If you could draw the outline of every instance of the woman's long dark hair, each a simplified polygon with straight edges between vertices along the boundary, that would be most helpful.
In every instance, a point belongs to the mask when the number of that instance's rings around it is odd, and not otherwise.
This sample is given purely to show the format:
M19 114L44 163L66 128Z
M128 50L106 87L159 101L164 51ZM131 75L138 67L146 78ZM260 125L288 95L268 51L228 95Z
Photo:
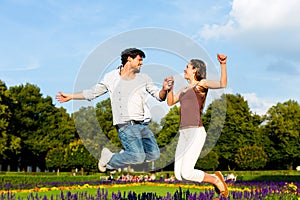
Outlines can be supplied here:
M206 65L202 60L196 59L192 59L190 62L193 67L193 69L197 69L196 73L195 74L195 78L197 81L201 81L202 79L206 79ZM203 109L205 105L205 102L208 91L208 88L201 87L199 92L200 94L203 98L203 103L200 107L200 111L202 114Z

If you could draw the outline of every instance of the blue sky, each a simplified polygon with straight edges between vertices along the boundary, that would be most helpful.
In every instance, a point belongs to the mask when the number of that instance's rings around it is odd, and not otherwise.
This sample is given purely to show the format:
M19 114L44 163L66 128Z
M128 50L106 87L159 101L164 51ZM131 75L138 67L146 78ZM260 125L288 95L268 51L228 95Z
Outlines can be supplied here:
M83 63L98 45L119 34L124 32L147 27L154 27L176 31L190 38L202 46L214 60L216 52L228 55L228 86L224 92L234 94L239 93L247 100L252 111L258 114L264 114L272 105L292 99L299 102L300 98L300 25L299 21L300 15L299 0L219 0L211 1L207 0L167 1L160 0L142 1L105 1L93 0L89 1L21 0L1 0L0 5L0 22L1 26L0 37L0 79L5 82L8 87L28 83L37 85L45 96L51 96L56 105L65 107L68 111L72 112L71 103L62 104L55 102L55 95L60 90L67 93L73 92L76 78ZM169 64L182 71L182 64L171 62ZM155 57L147 56L145 62L154 61ZM138 39L147 41L147 37Z

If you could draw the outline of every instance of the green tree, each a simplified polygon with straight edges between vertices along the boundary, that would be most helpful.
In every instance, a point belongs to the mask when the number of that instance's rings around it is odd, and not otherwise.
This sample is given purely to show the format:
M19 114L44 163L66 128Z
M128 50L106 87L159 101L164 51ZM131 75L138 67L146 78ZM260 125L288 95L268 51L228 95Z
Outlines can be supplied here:
M69 145L66 149L65 152L65 164L66 168L70 169L74 168L78 168L79 169L83 168L90 171L95 171L97 167L97 160L85 147L80 139L72 142Z
M155 134L157 134L161 129L161 128L160 124L154 121L151 121L149 125L148 125L150 130Z
M262 122L261 117L251 112L247 102L241 95L224 94L220 99L216 100L210 104L203 118L204 124L206 128L212 126L212 128L218 130L218 128L223 126L221 134L218 139L217 143L214 149L219 155L220 168L223 169L229 168L229 170L237 167L235 161L235 156L239 148L241 148L247 145L261 144L262 142L261 136L259 131L259 126ZM218 114L212 115L212 109L215 112L221 112L220 116L222 116L226 116L225 120L219 119ZM208 141L212 133L214 138L218 136L212 130L211 134L209 130L208 132ZM224 114L224 108L226 111L225 115ZM225 106L222 102L226 102ZM220 124L217 123L224 123Z
M202 121L207 134L205 143L201 152L200 157L203 157L211 151L215 146L220 136L224 123L226 115L226 102L224 98L220 98L213 101L208 107L204 114L202 114Z
M159 147L163 147L169 144L173 138L177 135L179 129L180 115L180 111L179 107L175 105L175 106L172 107L169 112L165 117L161 119L161 123L162 129L158 132L157 141Z
M271 107L267 112L263 128L264 133L269 136L269 139L271 143L266 150L270 158L269 166L276 166L280 169L291 169L299 165L300 155L300 139L299 135L300 131L300 106L295 100L290 100L283 103L277 103L277 105Z
M111 102L109 98L107 99L102 101L96 104L96 115L100 126L103 132L114 145L118 147L122 147L122 145L119 139L118 134L116 129L113 125L113 118L112 113Z
M120 151L120 148L117 148L115 144L111 142L109 137L107 131L113 131L114 126L110 127L106 125L113 122L108 118L101 118L101 121L97 116L101 115L99 111L96 115L97 108L90 106L87 107L82 107L76 112L74 114L75 123L77 131L84 145L89 152L96 158L100 158L100 153L104 146L108 147L112 152ZM119 139L117 135L116 135L117 138L112 138L115 140ZM109 106L109 104L106 105Z
M65 164L65 148L61 147L57 147L48 151L45 159L46 161L46 167L49 169L56 169L58 174L59 174L59 171L64 168Z
M156 137L158 145L160 148L161 154L159 159L155 161L155 167L156 169L160 169L165 167L173 163L174 162L176 146L177 146L179 133L179 123L180 119L179 112L180 114L180 109L179 107L175 105L170 110L166 115L165 117L161 119L160 127L161 126L162 127L160 131L159 130Z
M66 113L65 109L57 109L52 103L52 98L48 96L47 97L43 97L38 87L27 83L26 85L14 86L9 89L13 98L14 98L16 102L13 106L13 113L11 123L11 131L14 136L21 138L21 142L22 152L19 156L20 159L15 159L16 162L20 160L21 168L25 168L27 166L37 166L41 169L45 169L45 159L47 152L55 147L64 146L74 139L75 135L75 127L72 118ZM36 162L32 162L33 159ZM14 163L17 165L20 163Z
M213 171L218 167L219 163L218 158L219 160L219 157L217 153L213 151L210 151L205 157L201 158L199 158L196 164L196 168L208 170L213 170Z
M268 160L267 156L262 147L260 147L255 145L253 146L246 146L242 148L239 148L236 154L235 159L236 164L238 167L238 169L245 170L255 170L264 168Z
M6 151L8 144L7 146L8 140L7 129L11 115L11 112L9 111L7 99L9 99L9 96L7 88L5 84L1 81L0 82L0 131L1 135L0 140L0 155L4 155L5 149Z
M5 159L6 161L10 159L16 158L17 155L20 154L21 146L20 144L21 140L20 138L11 134L11 130L10 126L11 126L12 111L12 107L15 102L10 92L7 88L5 84L5 83L0 80L0 137L0 156L1 154L0 162L4 162Z

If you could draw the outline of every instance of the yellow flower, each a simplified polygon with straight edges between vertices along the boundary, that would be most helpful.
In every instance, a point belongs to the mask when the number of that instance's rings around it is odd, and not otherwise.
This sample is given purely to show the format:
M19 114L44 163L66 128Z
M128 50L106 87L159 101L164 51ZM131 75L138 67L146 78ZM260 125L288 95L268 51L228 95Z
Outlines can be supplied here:
M52 187L50 188L52 191L56 190L60 190L56 187Z
M293 181L292 183L288 184L288 187L293 190L296 191L297 190L297 186L295 185L294 185Z
M41 187L39 191L42 192L49 191L50 189L51 188L42 187L42 189Z

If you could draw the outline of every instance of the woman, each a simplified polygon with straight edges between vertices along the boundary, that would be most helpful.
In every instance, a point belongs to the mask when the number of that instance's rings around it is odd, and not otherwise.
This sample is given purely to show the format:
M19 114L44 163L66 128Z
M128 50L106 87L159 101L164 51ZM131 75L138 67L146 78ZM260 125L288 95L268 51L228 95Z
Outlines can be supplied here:
M167 102L170 107L180 101L180 124L179 133L180 133L175 155L175 175L178 180L182 180L182 179L199 182L205 182L213 184L216 188L216 192L226 198L228 197L228 190L222 174L218 171L213 174L208 174L201 170L193 169L195 165L204 145L206 137L206 133L201 118L201 114L204 107L206 97L209 88L217 89L226 87L227 83L227 79L226 64L227 56L222 54L218 54L217 57L221 67L221 76L220 81L206 79L206 66L203 61L196 59L192 59L188 64L184 70L184 77L189 83L189 85L183 88L176 94L173 93L173 87L169 90L167 97ZM171 81L174 81L173 77Z

